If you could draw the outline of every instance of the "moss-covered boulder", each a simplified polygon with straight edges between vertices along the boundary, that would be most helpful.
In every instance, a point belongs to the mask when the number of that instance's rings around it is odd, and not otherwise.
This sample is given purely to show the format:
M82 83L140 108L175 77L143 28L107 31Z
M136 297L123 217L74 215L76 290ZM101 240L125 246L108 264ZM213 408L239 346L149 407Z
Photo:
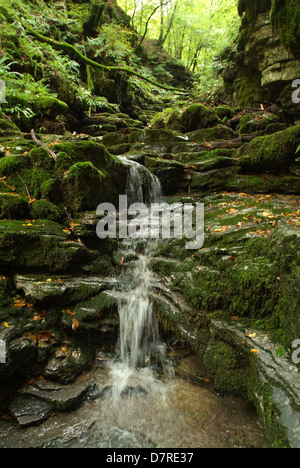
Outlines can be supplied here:
M296 152L300 139L300 125L298 125L274 134L256 138L242 148L240 152L240 164L242 171L257 172L274 171L276 172L289 171L289 166L296 160Z
M148 157L146 157L145 162L146 167L155 175L160 179L161 184L164 195L170 195L174 194L178 191L184 175L184 165L176 161L170 160L165 160Z
M105 200L107 194L104 182L108 176L99 170L90 162L78 162L71 167L64 177L62 183L62 192L65 205L73 212L95 210L99 204Z
M0 193L0 219L24 219L28 217L29 213L29 200L24 196L13 193Z
M12 121L5 118L0 118L0 136L17 135L22 133L20 131L16 124L12 122Z
M188 136L191 141L198 142L211 142L221 140L228 140L233 139L235 135L234 131L230 128L223 125L219 125L212 128L196 130L192 132L188 133Z
M95 210L100 202L110 202L116 205L118 201L119 194L125 193L127 173L127 167L115 156L110 154L103 145L93 141L76 141L74 142L65 142L54 146L54 151L58 152L58 162L60 173L64 173L61 189L64 201L71 210L80 211L84 211Z
M68 110L68 106L66 103L55 98L50 96L42 96L40 97L34 101L34 108L36 112L41 114L45 116L50 116L50 117L54 118L59 115L63 114Z
M215 110L200 103L194 103L185 108L176 107L167 109L155 116L151 122L152 128L157 129L164 128L170 130L175 130L184 133L188 133L200 129L212 127L222 123L222 121L218 116Z
M214 110L199 103L195 103L188 107L181 115L180 120L182 127L182 132L186 133L203 128L206 128L214 126L221 122Z
M55 222L44 220L31 221L2 220L0 223L0 265L6 267L12 268L19 267L30 269L36 271L41 270L46 271L50 274L56 271L66 271L78 268L92 260L92 254L80 243L73 241L69 242L69 236L68 232L64 232L63 226Z
M52 203L46 200L40 199L42 200L37 200L31 204L30 212L31 218L36 219L45 219L58 222L63 221L65 217L64 209L58 207Z

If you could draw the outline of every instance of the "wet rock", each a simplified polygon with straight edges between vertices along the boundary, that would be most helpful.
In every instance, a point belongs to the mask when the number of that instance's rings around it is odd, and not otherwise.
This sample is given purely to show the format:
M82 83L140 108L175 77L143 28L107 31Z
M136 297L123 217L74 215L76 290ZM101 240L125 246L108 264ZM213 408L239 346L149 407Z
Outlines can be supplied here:
M32 368L32 370L35 368L37 360L37 353L36 344L26 335L15 337L14 325L7 329L0 331L0 339L4 340L6 344L5 349L6 353L5 358L5 363L0 364L0 381L4 382L17 375L21 375L27 372Z
M204 365L202 360L199 355L195 354L191 348L183 350L175 351L175 355L179 361L178 365L176 368L176 374L183 379L193 383L194 384L203 387L212 389L211 378L212 380L212 375L207 369Z
M65 349L57 349L54 354L50 358L43 371L43 375L47 378L65 384L74 382L77 376L88 370L91 365L93 357L93 350L86 347L81 347L69 346Z
M28 275L26 277L16 274L15 281L17 289L23 291L27 299L37 304L43 304L50 303L54 305L67 306L65 305L75 304L98 294L109 286L113 287L115 284L114 278L90 277L60 277L57 279L53 278L52 282L47 282L46 276Z
M210 142L220 140L229 140L233 139L236 135L232 129L223 125L219 125L212 128L206 129L202 129L191 132L187 134L190 140L196 142Z
M32 396L19 396L11 403L8 409L10 413L18 422L21 427L26 427L40 424L46 420L54 413L53 406L46 402L36 397Z
M110 332L113 337L119 324L118 305L117 293L113 291L105 291L88 300L79 302L75 307L76 318L79 322L78 332L88 334L86 333L92 331L109 335ZM63 314L62 323L68 328L72 329L73 316L67 313Z
M50 272L57 271L65 271L72 267L85 264L92 259L90 252L81 244L74 242L68 242L68 236L63 231L63 227L57 223L43 220L43 221L32 223L21 221L8 221L2 220L0 223L0 265L7 266L7 265L21 267L40 269L45 268Z
M79 383L75 385L62 385L49 381L38 380L24 390L22 394L35 397L47 403L58 411L65 411L73 409L80 404L87 395L89 391L93 386L93 383L89 382Z
M181 183L183 179L184 170L184 166L180 163L176 161L168 160L163 160L147 157L145 163L147 168L155 175L159 178L162 186L162 190L165 195L171 195L177 192Z
M250 399L253 401L264 425L267 440L271 446L279 447L287 444L292 448L300 448L300 402L299 398L300 392L300 381L297 367L289 360L287 355L278 356L276 345L273 344L266 335L257 332L255 337L245 339L245 333L237 327L220 321L212 321L211 325L214 336L221 337L241 349L253 349L257 350L257 354L252 354L250 361L251 375L248 384L248 391ZM266 413L272 414L272 418L268 419L265 417Z

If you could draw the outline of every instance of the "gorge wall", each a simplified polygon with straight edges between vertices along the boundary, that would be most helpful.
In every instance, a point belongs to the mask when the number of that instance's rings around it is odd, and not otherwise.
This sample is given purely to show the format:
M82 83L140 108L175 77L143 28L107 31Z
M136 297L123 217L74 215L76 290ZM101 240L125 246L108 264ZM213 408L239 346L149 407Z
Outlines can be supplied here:
M266 101L279 103L295 121L300 120L300 108L293 104L291 97L293 91L291 87L292 82L300 77L300 5L291 1L284 2L275 0L252 1L246 0L239 0L239 13L242 18L239 34L235 47L225 49L222 58L225 68L223 72L224 83L226 92L236 101L245 106Z

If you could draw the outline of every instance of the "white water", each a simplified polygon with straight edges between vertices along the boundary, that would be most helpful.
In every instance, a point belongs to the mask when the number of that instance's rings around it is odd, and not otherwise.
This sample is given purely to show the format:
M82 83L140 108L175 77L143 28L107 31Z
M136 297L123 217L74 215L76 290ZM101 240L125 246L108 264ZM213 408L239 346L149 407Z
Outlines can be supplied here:
M151 246L151 241L145 240L145 250L143 254L137 253L137 247L141 240L127 239L127 249L135 252L138 257L127 269L122 294L127 299L120 301L119 308L120 323L119 332L119 341L118 345L120 362L110 364L110 374L112 382L112 394L114 398L118 398L127 393L135 391L149 393L156 391L161 391L161 386L152 369L152 365L160 365L170 373L167 363L165 345L161 342L158 324L150 299L152 275L149 266ZM151 174L145 167L135 162L122 157L122 161L128 165L127 193L129 205L133 203L147 203L158 202L162 194L159 179ZM145 220L146 224L150 220Z

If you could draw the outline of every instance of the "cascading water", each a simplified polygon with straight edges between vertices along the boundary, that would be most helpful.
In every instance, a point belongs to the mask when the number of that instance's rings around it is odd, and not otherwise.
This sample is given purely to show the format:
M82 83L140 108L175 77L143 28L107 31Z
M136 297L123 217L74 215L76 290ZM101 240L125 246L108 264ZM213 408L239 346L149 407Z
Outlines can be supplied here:
M121 362L111 364L112 390L113 396L117 398L129 391L135 389L142 391L150 392L159 387L158 382L151 368L151 364L154 360L170 372L167 363L165 349L165 345L161 342L158 325L150 298L152 274L149 268L151 241L145 241L143 254L136 252L141 240L129 238L125 243L128 250L135 252L137 259L128 268L124 276L124 282L122 298L119 305L120 326L119 333L119 353ZM158 201L162 194L159 179L153 175L143 166L122 156L122 160L128 167L127 190L128 204L137 203L143 203L147 204ZM150 219L145 219L144 223L149 223Z

